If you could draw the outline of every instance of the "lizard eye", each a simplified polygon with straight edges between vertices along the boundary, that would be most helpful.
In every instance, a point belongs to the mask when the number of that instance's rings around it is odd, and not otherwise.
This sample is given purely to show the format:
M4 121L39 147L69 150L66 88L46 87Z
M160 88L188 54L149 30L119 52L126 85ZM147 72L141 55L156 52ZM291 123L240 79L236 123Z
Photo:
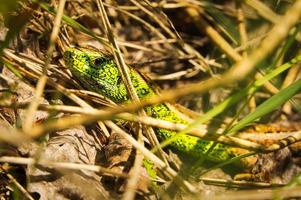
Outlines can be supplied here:
M104 57L98 57L100 58L95 58L97 59L93 60L93 64L96 66L98 66L104 63L106 60Z

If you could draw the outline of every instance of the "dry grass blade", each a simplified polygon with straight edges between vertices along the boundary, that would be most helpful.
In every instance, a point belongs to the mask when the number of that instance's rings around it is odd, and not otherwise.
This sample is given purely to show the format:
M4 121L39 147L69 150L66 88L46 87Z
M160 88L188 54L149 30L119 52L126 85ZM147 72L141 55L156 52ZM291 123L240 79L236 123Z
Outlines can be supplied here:
M201 94L209 90L220 86L224 86L242 80L255 69L256 64L264 58L280 43L282 39L286 37L292 27L297 23L298 23L301 15L301 0L298 0L289 10L279 23L277 24L269 34L262 42L259 48L255 50L246 58L237 63L228 71L218 78L211 78L196 84L188 85L184 87L180 90L176 89L167 91L160 96L151 98L140 102L135 102L125 107L121 107L112 109L108 109L96 116L90 116L84 119L73 117L75 118L66 117L61 119L54 123L50 122L44 125L38 125L32 129L32 133L36 138L47 131L55 130L59 127L61 129L80 124L89 123L95 121L109 118L114 115L124 112L134 112L146 106L173 100L187 95L196 93Z
M87 170L96 172L104 174L112 175L126 178L127 176L126 174L122 174L109 169L104 168L100 166L83 164L74 163L66 162L55 162L47 160L42 159L38 161L36 161L36 159L31 158L15 157L4 156L0 157L0 162L4 162L16 164L27 165L40 165L46 167L52 167L57 169L61 169L80 170Z
M263 199L300 198L300 151L301 131L300 121L301 83L299 46L300 38L301 0L289 1L269 1L249 0L241 1L177 0L165 1L133 0L127 1L91 0L71 1L61 0L39 1L0 0L0 61L0 196L6 191L11 191L8 198L48 199L179 199ZM112 56L105 54L102 60L102 52L111 52Z
M121 129L113 123L108 121L107 120L106 125L113 129L119 134L126 139L138 150L147 158L151 160L155 165L159 167L160 170L169 177L169 178L174 179L175 182L184 188L188 191L194 193L198 192L198 189L197 189L192 185L188 182L180 178L176 172L171 168L167 166L166 165L166 164L151 152L133 138L128 134Z
M264 147L256 143L246 140L230 136L225 136L218 134L208 134L207 126L199 126L190 131L188 134L191 135L209 140L218 141L218 142L243 148L251 150L264 151ZM140 123L149 126L159 128L176 131L182 131L187 129L187 125L184 124L174 123L167 121L153 118L146 116L138 116L127 113L117 114L116 118L129 121ZM40 104L38 108L42 110L49 111L62 111L70 113L74 113L90 115L97 115L98 111L91 109L87 110L79 107L66 106L54 105L46 105ZM23 104L15 105L13 104L9 105L0 105L0 107L22 108L26 108L28 104ZM292 143L294 143L300 140L298 136L297 139ZM216 132L220 133L224 130L221 129ZM164 146L161 145L163 149ZM242 134L244 133L239 133Z
M26 134L30 134L30 130L32 126L34 113L36 110L43 94L44 88L46 84L47 80L47 72L52 56L55 46L55 42L58 35L59 34L60 26L62 18L66 0L60 0L59 2L58 11L57 15L56 15L53 27L52 33L51 33L49 46L47 52L45 64L43 68L43 73L41 77L40 77L36 87L36 90L34 98L28 109L28 114L26 119L23 124L23 129Z
M287 133L282 134L278 133L278 135L274 137L273 133L265 133L271 140L275 141L275 144L267 148L257 143L248 141L250 139L255 139L259 141L264 140L265 136L255 135L245 132L239 133L238 137L229 136L225 136L218 134L208 134L208 129L206 125L200 126L191 130L188 134L191 135L209 140L215 141L226 144L246 149L263 152L268 152L275 151L297 142L301 140L300 132L298 131ZM116 114L116 118L129 121L135 122L154 127L159 128L176 131L182 131L187 129L187 125L177 123L174 123L145 116L136 116L128 113ZM100 111L92 109L88 110L78 107L67 106L53 105L46 105L40 104L38 108L39 109L47 111L62 111L70 113L75 113L88 115L96 115ZM17 105L11 104L13 105L0 105L3 107L22 108L26 108L28 104L23 104ZM223 132L223 128L217 131L219 133ZM12 141L5 139L1 139L9 142L12 143Z
M140 177L141 179L141 174L144 156L140 151L136 151L136 154L135 161L134 161L132 169L130 171L129 176L124 194L123 195L122 199L126 200L135 199L136 194L139 181ZM139 126L138 135L138 140L137 140L141 145L145 145L143 144L142 131L142 126Z
M127 67L123 58L119 47L116 41L107 15L102 1L98 0L97 3L98 3L98 7L101 13L103 23L106 31L107 36L112 45L111 49L113 53L115 59L123 81L124 82L129 95L131 100L139 101L139 99L137 95L133 85L130 78L129 71L128 67Z
M199 179L205 183L205 184L222 186L223 185L230 187L245 188L263 188L276 187L280 187L285 185L283 184L275 184L263 182L259 182L241 181L237 181L217 179L209 178L201 178Z
M286 188L286 187L278 189L270 190L261 190L263 191L253 190L240 191L232 192L226 192L222 194L218 195L214 195L207 198L202 198L204 199L208 199L225 200L230 199L228 198L235 200L247 200L251 199L255 200L266 199L272 199L276 196L282 199L299 197L301 188L300 186L295 186L297 187Z
M261 1L255 0L248 0L244 1L250 6L255 9L258 13L260 15L264 18L275 24L277 24L281 17L263 3Z
M25 197L30 200L34 200L34 199L24 187L10 174L8 172L7 176L10 180L11 181L12 181L14 185L18 188Z
M176 34L167 27L157 15L153 13L143 6L142 4L135 0L131 0L131 2L137 6L140 9L152 18L170 37L176 40L176 43L185 51L183 51L176 46L174 46L177 50L178 54L183 56L184 55L187 53L192 54L190 55L195 55L198 59L197 61L193 60L189 60L189 62L198 68L204 71L208 71L211 72L211 71L207 62L201 54L197 52L194 48L189 45L181 40ZM200 64L198 62L199 60Z
M238 27L240 35L240 42L241 46L246 46L248 39L248 37L246 27L246 23L244 13L242 7L242 3L237 1L236 3L237 11L237 15ZM250 98L248 104L250 111L254 111L256 107L256 101L254 96L250 96ZM245 49L242 51L242 55L245 59L247 57L248 53L247 54L247 49Z
M126 87L127 92L131 100L139 102L139 98L136 92L130 77L130 70L126 65L122 55L119 47L116 41L106 12L103 4L102 0L97 0L98 6L101 13L102 19L103 24L104 24L107 36L112 45L111 49L113 53L114 57L117 62L118 69L121 75L122 80ZM134 199L136 194L135 187L136 189L139 180L142 163L144 158L142 154L138 150L136 155L134 165L131 170L130 175L126 189L123 199ZM152 143L152 145L158 145L159 143L155 135L156 134L149 134L148 137ZM143 145L142 135L142 131L138 131L138 140L141 145ZM140 116L147 116L143 109L139 113ZM165 158L164 157L161 149L161 157Z
M193 7L188 7L186 10L193 18L199 30L203 32L203 29L210 38L228 57L232 59L236 62L240 62L243 58L223 37L211 26L201 17L199 12ZM268 83L264 84L268 91L269 91L273 94L277 93L279 91L275 86L268 82ZM259 79L263 77L260 73L256 73L256 79Z

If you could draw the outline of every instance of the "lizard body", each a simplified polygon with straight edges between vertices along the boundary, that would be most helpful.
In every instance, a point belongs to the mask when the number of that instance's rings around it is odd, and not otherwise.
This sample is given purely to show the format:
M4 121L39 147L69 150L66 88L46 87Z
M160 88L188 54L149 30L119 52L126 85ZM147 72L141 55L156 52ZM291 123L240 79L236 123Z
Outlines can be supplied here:
M72 48L65 50L64 59L67 66L75 77L82 83L85 88L101 94L117 103L125 103L130 101L124 83L122 82L120 73L115 62L111 57L104 53L92 50ZM195 157L203 157L214 142L205 140L204 140L194 136L186 135L179 135L169 146ZM176 123L188 124L188 122L180 117L177 113L172 110L165 104L154 105L145 107L145 110L148 115L154 118L160 119ZM208 160L215 162L222 162L235 157L245 151L241 149L221 144L217 144L207 155ZM140 99L145 99L150 97L156 95L154 91L147 83L138 72L131 68L130 69L130 77L137 94ZM172 137L176 135L177 132L159 128L156 128L155 131L159 139L162 141ZM245 166L250 164L248 163L239 163Z

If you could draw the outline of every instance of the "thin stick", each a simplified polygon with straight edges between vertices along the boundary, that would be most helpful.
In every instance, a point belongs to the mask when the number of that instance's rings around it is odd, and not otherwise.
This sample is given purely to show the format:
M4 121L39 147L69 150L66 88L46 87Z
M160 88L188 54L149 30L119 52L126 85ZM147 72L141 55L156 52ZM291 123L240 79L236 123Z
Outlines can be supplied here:
M97 1L98 8L101 14L101 18L105 28L107 36L109 40L112 45L111 49L117 64L118 70L120 72L122 80L125 85L129 98L133 101L140 101L132 82L130 76L130 69L126 65L122 55L111 28L110 22L104 7L102 0ZM127 189L122 199L134 199L136 194L136 190L138 183L140 175L142 165L144 156L140 153L137 148L137 153L135 159L134 165L130 173L130 179L128 180ZM152 145L156 145L160 143L159 142L154 134L152 135L148 135L148 137L152 143ZM139 143L143 146L144 144L142 138L142 131L139 131L138 139ZM141 116L146 116L145 110L141 109L138 114ZM164 157L162 153L162 157Z
M237 62L238 63L244 59L248 59L247 58L243 58L239 53L235 51L232 47L215 29L210 25L202 17L198 11L195 7L187 7L186 10L189 15L195 20L195 23L200 31L204 31L215 44L231 59ZM279 90L273 85L269 82L266 82L264 86L267 90L273 94L276 94ZM260 73L256 73L255 79L260 79L263 77Z
M228 187L248 188L257 187L262 188L277 187L284 186L284 184L277 184L262 182L257 182L243 181L229 180L210 178L200 178L199 180L203 181L206 184L210 185L214 185Z
M175 180L177 184L178 184L184 188L188 191L195 193L199 191L192 185L188 182L180 178L176 172L171 168L169 167L160 159L154 154L147 149L137 141L131 136L120 128L115 124L109 121L106 121L105 124L109 127L115 130L116 132L127 140L138 150L147 158L151 160L158 168L162 170L162 173L166 174L168 177Z
M244 13L242 7L242 2L238 1L236 1L237 7L237 14L238 28L240 35L240 46L246 46L246 45L248 41L248 37L246 29L245 18ZM255 110L256 106L256 101L254 95L250 95L249 97L248 106L250 111L252 112ZM245 58L247 57L248 53L248 49L244 49L242 53L242 57Z
M219 77L214 77L199 83L194 84L190 84L180 89L175 89L167 91L160 96L155 96L139 102L133 102L125 107L121 106L117 108L113 108L104 109L109 112L100 113L96 116L90 116L84 119L76 119L76 121L71 121L72 119L67 117L61 118L61 122L58 121L36 126L32 129L32 136L37 137L47 131L51 130L55 127L57 127L57 123L68 128L72 123L72 126L89 122L100 120L110 116L124 112L134 112L146 106L174 100L180 97L196 93L200 95L209 90L221 86L225 86L242 80L254 70L257 63L264 59L288 34L291 28L297 23L298 23L301 15L301 0L297 0L286 13L279 22L271 31L263 41L260 46L251 53L248 57L243 59L230 68L229 70Z
M207 127L206 125L201 125L189 131L187 134L209 140L215 141L226 144L239 147L246 149L258 151L265 151L265 147L256 143L255 143L243 138L249 138L247 133L239 133L242 138L230 136L225 136L218 134L224 131L221 129L217 130L217 134L208 134ZM141 123L145 125L169 130L178 131L182 131L187 129L187 125L183 124L175 123L163 120L157 119L147 116L138 116L131 114L127 113L123 113L115 116L116 118L120 119L134 122ZM72 106L58 105L54 105L40 104L38 109L49 111L58 111L72 113L77 113L89 115L98 115L98 110L94 109L94 110L89 109L89 110L83 108ZM0 107L24 108L28 104L12 104L10 105L0 105ZM291 136L298 133L293 132L291 133L286 133L286 136ZM283 139L285 136L281 136L279 135L278 139ZM299 141L301 139L297 138L295 142ZM81 116L82 119L88 116ZM277 139L273 140L277 141ZM164 147L165 145L161 146ZM264 138L261 139L264 140Z
M119 47L116 41L110 25L110 23L103 4L102 0L98 0L98 5L100 12L101 10L103 24L104 23L108 38L112 45L111 49L113 53L115 59L117 63L118 69L121 75L123 81L126 87L128 93L131 100L138 102L140 101L140 100L137 94L130 78L130 71L128 67L126 65L122 55ZM152 146L160 146L157 138L155 134L154 135L154 131L149 130L145 132L148 139L149 139ZM164 156L163 151L160 147L158 153L168 166L168 164L167 160ZM146 112L142 109L137 113L141 116L147 116ZM147 129L151 129L150 127Z
M298 64L297 64L291 68L288 72L286 77L285 78L281 87L282 89L285 88L295 81L296 77L297 78L299 71L300 73L301 67L300 63ZM283 105L283 111L288 114L291 114L292 110L292 107L290 103L288 102ZM299 54L301 54L301 52L299 49Z
M49 45L47 51L45 64L43 68L43 73L41 77L40 77L36 87L35 94L27 112L26 118L23 123L23 127L24 133L29 134L33 123L34 121L34 113L36 112L38 105L39 104L48 78L47 75L47 71L52 57L53 51L55 47L55 42L58 35L61 22L63 15L64 8L66 0L60 0L59 3L58 7L58 11L54 21L53 28L50 38Z
M262 2L258 0L245 0L245 3L257 11L259 15L271 22L275 24L276 24L279 22L277 21L281 19L281 16L277 14L271 9L268 7Z
M4 162L17 164L26 165L40 165L46 167L52 167L58 169L62 169L81 170L86 170L93 171L99 173L117 176L125 178L129 177L126 174L120 173L113 170L109 169L99 166L94 165L82 164L67 162L56 162L42 159L38 161L35 160L37 159L31 158L16 157L10 156L3 156L1 157L0 158L0 162Z
M24 194L27 199L31 200L35 200L25 188L10 174L8 172L6 175L10 180L11 181L12 181L15 186Z
M139 183L140 178L142 178L141 174L142 169L141 167L143 164L144 155L139 151L136 151L135 161L134 162L133 166L130 171L128 181L126 185L125 191L122 197L123 200L128 200L135 199L136 194L136 190L138 186L138 181ZM139 124L138 143L139 143L143 146L142 128L141 124ZM143 178L147 178L145 177L144 177Z
M147 9L139 2L135 0L130 0L130 1L145 13L158 23L158 24L171 38L176 39L176 43L178 44L173 46L177 49L177 51L181 56L185 56L186 53L193 55L194 55L197 57L197 61L195 60L189 60L190 63L199 69L203 71L207 71L211 72L211 71L207 62L203 56L191 46L181 40L180 39L177 34L173 33L157 16ZM182 51L179 47L183 48L184 51ZM199 61L200 63L196 62Z
M121 75L123 81L125 85L130 98L131 99L139 102L139 98L131 81L129 73L130 73L129 69L126 65L122 55L119 47L116 41L113 33L111 27L110 23L103 4L102 0L97 0L97 2L98 8L101 14L101 18L105 28L107 37L112 45L113 46L110 46L117 64L118 69Z
M297 197L300 197L301 186L294 186L292 187L284 187L276 189L268 190L257 190L259 189L251 190L245 190L239 191L225 192L214 195L210 195L206 197L202 198L205 200L212 200L210 199L219 200L227 200L231 199L232 200L248 200L250 199L254 200L271 199L275 199L276 196L280 199L288 199L292 198L293 199Z

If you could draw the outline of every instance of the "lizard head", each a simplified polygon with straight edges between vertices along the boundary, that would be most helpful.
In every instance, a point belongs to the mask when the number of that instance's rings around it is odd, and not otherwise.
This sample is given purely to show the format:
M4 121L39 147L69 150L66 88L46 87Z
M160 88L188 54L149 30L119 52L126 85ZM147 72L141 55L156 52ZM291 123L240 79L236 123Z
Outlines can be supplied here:
M99 93L112 100L116 102L124 102L129 99L127 93L126 88L123 82L117 66L112 57L105 53L100 52L92 50L86 49L69 48L65 51L64 55L64 59L67 66L70 70L74 77L78 79L82 84L85 88ZM131 80L134 86L139 97L142 98L153 94L153 91L151 89L139 74L133 70L130 70L130 74Z
M95 51L86 49L70 48L69 48L65 51L64 55L64 59L67 66L71 71L74 75L80 73L81 76L86 75L90 75L91 77L91 70L96 69L101 69L105 63L109 61L106 55L100 52Z
M70 48L65 51L64 56L64 60L66 65L70 70L73 76L79 80L85 88L101 94L107 97L116 102L122 102L127 99L126 95L126 91L122 82L117 66L112 57L105 53L99 52L94 50L77 48Z

